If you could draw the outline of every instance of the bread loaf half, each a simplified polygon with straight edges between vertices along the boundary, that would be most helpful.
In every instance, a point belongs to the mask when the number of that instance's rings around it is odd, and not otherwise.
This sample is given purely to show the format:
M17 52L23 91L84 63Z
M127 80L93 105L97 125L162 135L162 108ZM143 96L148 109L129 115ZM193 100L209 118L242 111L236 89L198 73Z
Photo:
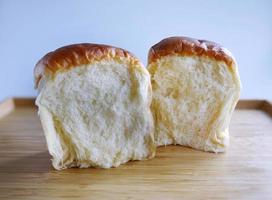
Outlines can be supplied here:
M105 168L116 167L130 160L138 160L147 159L153 157L155 153L155 147L153 135L153 122L152 115L150 111L151 95L151 86L149 73L138 60L130 53L122 49L104 45L89 44L85 43L72 45L60 48L44 56L37 64L34 71L35 75L35 84L39 91L36 103L39 109L39 114L46 138L49 151L53 158L52 162L55 169L63 169L71 167L78 167L85 168L91 166Z
M195 39L184 37L172 37L163 40L152 47L149 52L148 61L148 69L151 75L151 79L153 91L152 111L155 123L155 139L158 146L162 145L175 144L183 145L206 151L217 152L223 152L228 145L229 141L229 134L228 129L231 116L239 97L240 90L241 86L236 61L229 51L217 44L209 41Z

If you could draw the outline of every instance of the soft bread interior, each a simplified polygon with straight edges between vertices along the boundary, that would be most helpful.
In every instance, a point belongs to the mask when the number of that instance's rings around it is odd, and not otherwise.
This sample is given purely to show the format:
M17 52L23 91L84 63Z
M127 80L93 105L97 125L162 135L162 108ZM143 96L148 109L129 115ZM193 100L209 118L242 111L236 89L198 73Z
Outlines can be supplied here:
M154 156L155 147L153 136L153 121L149 106L151 102L150 79L148 72L142 66L131 66L125 62L110 60L102 61L73 68L67 71L57 73L53 78L48 76L43 79L39 87L40 93L36 101L39 108L39 113L47 141L49 151L53 158L53 166L57 169L62 169L75 166L80 167L87 167L92 166L106 168L115 167L130 160L140 160L149 158Z
M230 118L239 97L240 83L236 66L227 66L224 62L220 62L206 57L172 55L163 57L152 63L148 66L151 76L153 92L153 96L152 109L155 122L155 139L158 146L172 144L178 144L187 146L206 151L223 152L229 141L229 136L228 129Z

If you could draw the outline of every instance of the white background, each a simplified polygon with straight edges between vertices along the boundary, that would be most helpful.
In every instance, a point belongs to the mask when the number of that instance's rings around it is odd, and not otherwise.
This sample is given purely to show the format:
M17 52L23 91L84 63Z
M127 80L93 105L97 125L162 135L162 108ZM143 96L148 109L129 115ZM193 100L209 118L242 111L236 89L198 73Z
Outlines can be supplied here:
M119 0L76 1L59 0L54 1L0 0L0 100L9 97L17 96L21 97L36 96L36 92L33 88L33 69L36 63L44 54L61 46L73 43L88 42L109 44L127 49L137 55L145 65L149 47L166 37L180 35L212 40L220 43L232 51L238 61L243 87L241 98L261 98L272 99L272 1L258 0L230 1L202 0L189 1L181 0L149 1L145 0L131 1Z

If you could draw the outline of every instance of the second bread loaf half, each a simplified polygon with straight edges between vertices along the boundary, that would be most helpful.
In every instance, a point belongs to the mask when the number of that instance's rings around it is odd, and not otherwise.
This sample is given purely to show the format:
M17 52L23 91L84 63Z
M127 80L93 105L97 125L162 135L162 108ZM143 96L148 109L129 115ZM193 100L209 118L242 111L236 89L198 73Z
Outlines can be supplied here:
M229 144L229 134L228 130L231 116L239 97L240 90L241 86L236 61L229 51L217 44L206 40L199 40L186 37L172 37L163 40L150 49L148 59L148 69L151 75L153 94L152 108L155 124L155 139L158 146L172 144L176 144L188 146L201 150L215 152L223 152Z
M152 115L150 111L151 95L151 89L150 76L148 72L138 60L130 53L122 49L111 46L85 43L66 46L49 53L40 60L35 68L35 80L39 93L36 102L39 109L39 113L46 138L49 151L52 156L52 162L55 169L63 169L73 167L79 167L83 168L92 166L104 168L115 167L130 160L141 160L154 157L155 151L155 147L153 133L153 122Z

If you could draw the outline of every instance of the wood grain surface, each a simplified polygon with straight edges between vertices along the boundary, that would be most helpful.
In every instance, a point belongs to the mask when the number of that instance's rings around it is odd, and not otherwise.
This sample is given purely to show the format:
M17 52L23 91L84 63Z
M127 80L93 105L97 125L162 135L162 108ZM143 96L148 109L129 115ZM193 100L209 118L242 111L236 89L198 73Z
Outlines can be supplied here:
M272 199L272 118L261 109L271 108L271 104L259 103L250 106L240 105L243 109L236 110L231 121L230 134L231 145L226 153L221 154L207 153L180 146L170 146L158 148L156 158L151 160L130 162L117 168L107 169L70 169L56 172L51 166L50 159L39 120L34 106L25 106L31 104L30 100L26 105L20 102L21 106L14 101L14 109L11 113L0 119L0 199L110 199L154 199L158 200L179 199Z

